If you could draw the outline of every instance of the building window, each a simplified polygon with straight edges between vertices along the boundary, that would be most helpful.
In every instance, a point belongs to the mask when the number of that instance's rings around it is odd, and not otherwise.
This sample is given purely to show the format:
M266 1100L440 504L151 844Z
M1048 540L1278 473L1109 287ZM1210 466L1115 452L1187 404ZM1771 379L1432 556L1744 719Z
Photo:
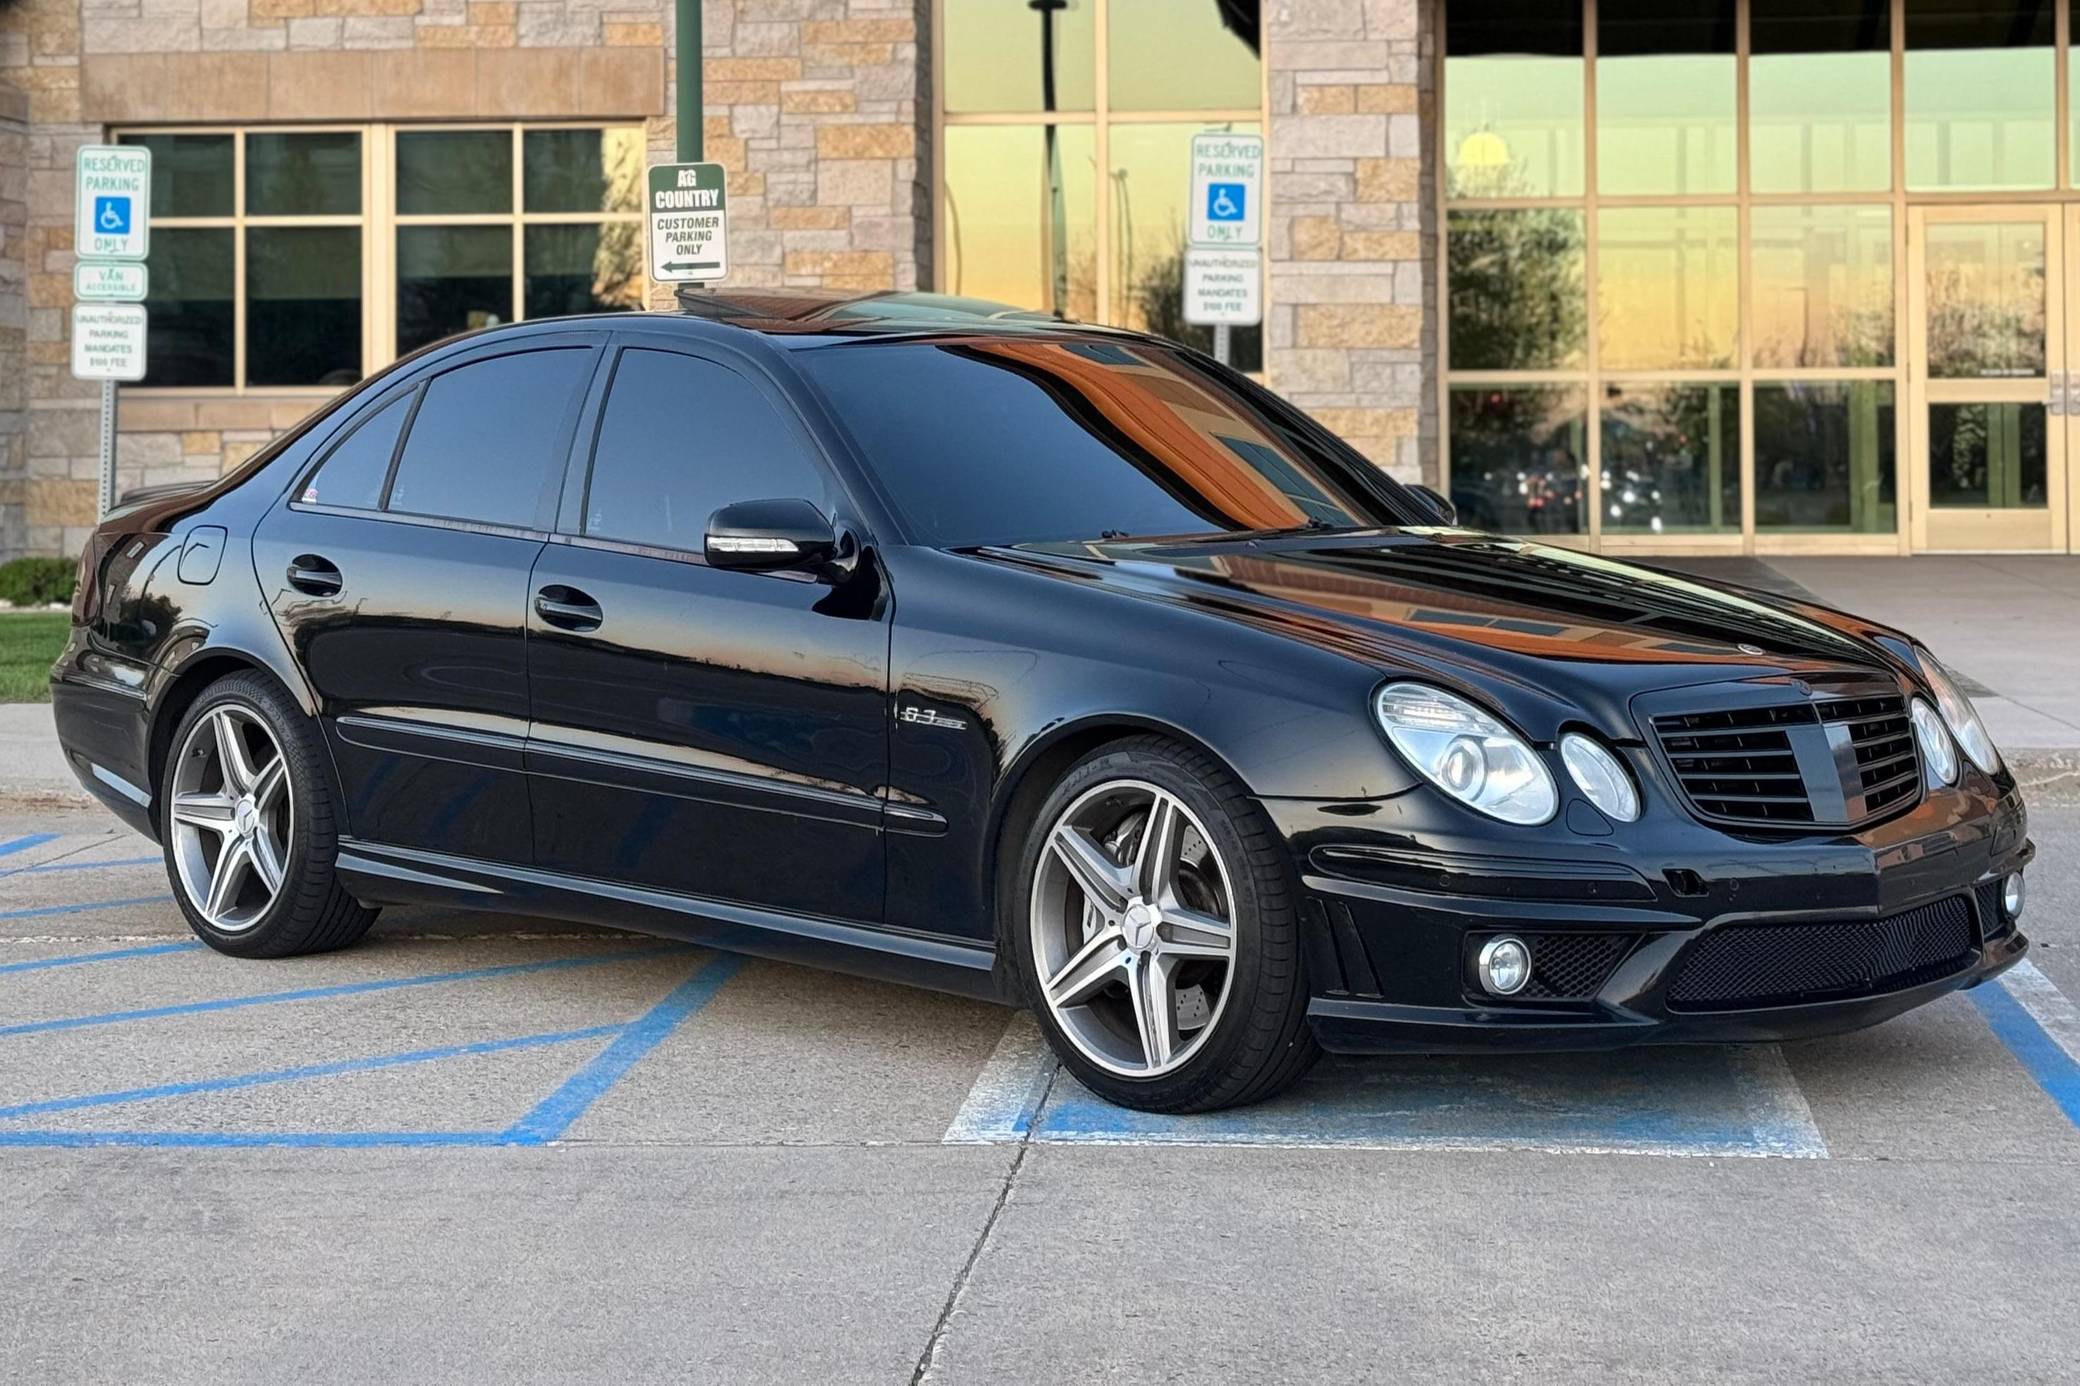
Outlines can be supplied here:
M1264 124L1257 5L1250 0L1032 0L1008 7L1002 0L939 0L935 70L940 86L938 287L944 292L1145 330L1211 349L1212 329L1183 324L1181 307L1191 138L1201 131L1258 133ZM1233 333L1231 360L1245 370L1261 370L1261 332L1251 327Z
M454 333L515 320L640 307L645 291L640 242L640 188L645 162L642 129L634 125L506 125L444 127L387 125L120 132L117 139L153 150L150 333L146 387L247 391L306 391L347 386L405 353Z

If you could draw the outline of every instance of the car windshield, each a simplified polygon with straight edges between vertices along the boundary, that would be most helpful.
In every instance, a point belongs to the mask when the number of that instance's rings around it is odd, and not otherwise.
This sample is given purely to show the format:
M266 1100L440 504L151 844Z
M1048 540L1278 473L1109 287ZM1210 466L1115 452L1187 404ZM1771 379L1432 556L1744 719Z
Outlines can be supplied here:
M806 350L796 359L822 392L917 542L944 547L1425 523L1422 509L1382 473L1264 389L1209 369L1181 350L1139 341L1070 340L1035 335L848 344Z

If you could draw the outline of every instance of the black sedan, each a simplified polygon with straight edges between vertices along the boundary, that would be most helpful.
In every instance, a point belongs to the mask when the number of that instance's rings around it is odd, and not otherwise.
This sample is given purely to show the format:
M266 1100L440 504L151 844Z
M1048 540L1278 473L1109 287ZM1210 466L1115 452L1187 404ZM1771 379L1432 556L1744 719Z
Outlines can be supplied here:
M117 512L82 555L73 633L52 678L60 737L84 786L163 847L179 904L202 940L241 958L306 953L351 944L386 903L431 902L593 921L1027 1004L1082 1082L1121 1104L1185 1112L1262 1099L1332 1051L1598 1046L1819 1035L1874 1023L2014 964L2029 842L2023 801L1972 707L1929 653L1899 633L1822 608L1456 527L1437 496L1401 486L1263 387L1173 343L916 296L837 302L775 295L694 296L685 311L515 325L435 345L353 390L212 487Z

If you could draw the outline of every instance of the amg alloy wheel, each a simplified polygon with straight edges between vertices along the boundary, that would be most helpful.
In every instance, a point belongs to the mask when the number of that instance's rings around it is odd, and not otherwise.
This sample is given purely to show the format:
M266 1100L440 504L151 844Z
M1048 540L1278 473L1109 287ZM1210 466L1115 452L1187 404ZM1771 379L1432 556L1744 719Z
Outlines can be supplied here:
M265 915L281 890L294 813L285 760L276 739L259 717L235 703L225 702L192 725L176 758L170 806L171 850L177 878L190 903L212 927L228 935L246 932Z
M1307 998L1292 868L1264 809L1220 761L1163 738L1144 734L1100 747L1068 772L1042 803L1020 853L1016 892L1002 899L1004 937L1044 1032L1071 1074L1109 1101L1156 1112L1204 1111L1261 1100L1297 1079L1319 1053L1306 1019Z
M363 936L376 914L349 895L337 878L338 828L330 775L314 724L275 681L255 672L229 675L206 688L189 707L170 741L173 749L161 776L161 836L177 902L197 935L218 951L246 957L278 957L340 948Z

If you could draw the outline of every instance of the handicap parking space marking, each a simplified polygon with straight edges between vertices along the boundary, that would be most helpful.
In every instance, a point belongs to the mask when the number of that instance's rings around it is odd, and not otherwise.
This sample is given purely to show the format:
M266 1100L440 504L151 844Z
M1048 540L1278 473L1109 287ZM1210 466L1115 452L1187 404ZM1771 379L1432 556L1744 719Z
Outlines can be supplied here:
M0 869L0 879L17 875L40 875L49 873L144 867L163 868L165 859L160 854L107 860L97 859L80 861L69 858L41 864Z
M190 939L180 942L124 948L11 963L0 964L0 976L88 964L153 956L171 953L195 951L203 947L199 940Z
M146 896L39 906L0 911L0 922L67 915L123 908L173 903L173 897L169 892Z
M460 1146L540 1146L556 1142L647 1055L704 1006L740 968L740 958L710 953L660 1001L630 1021L183 1082L174 1082L0 1107L0 1122L140 1102L176 1099L494 1054L606 1040L604 1048L506 1128L479 1130L338 1130L334 1131L22 1129L0 1123L0 1147L294 1147L349 1148ZM549 963L482 969L430 978L398 979L396 984L409 985L592 963L594 959L562 959ZM628 951L608 962L695 951L685 947ZM352 994L381 984L358 984L346 987L313 989L305 997Z
M2080 1011L2035 964L2025 959L1997 978L1967 993L1992 1031L2075 1126L2080 1128Z
M1104 1102L1058 1068L1029 1017L1020 1013L943 1138L947 1143L1001 1143L1028 1139L1043 1144L1235 1146L1649 1154L1672 1156L1826 1158L1827 1146L1777 1046L1642 1049L1615 1063L1610 1055L1525 1055L1326 1058L1304 1082L1271 1101L1236 1110L1180 1117L1133 1111Z
M282 1004L534 973L586 968L693 952L692 945L672 944L662 946L615 950L609 953L543 960L255 994L145 1008L57 1018L0 1025L0 1039L12 1037L222 1011L262 1005Z
M57 840L58 834L45 832L26 835L0 843L0 857L9 856Z

